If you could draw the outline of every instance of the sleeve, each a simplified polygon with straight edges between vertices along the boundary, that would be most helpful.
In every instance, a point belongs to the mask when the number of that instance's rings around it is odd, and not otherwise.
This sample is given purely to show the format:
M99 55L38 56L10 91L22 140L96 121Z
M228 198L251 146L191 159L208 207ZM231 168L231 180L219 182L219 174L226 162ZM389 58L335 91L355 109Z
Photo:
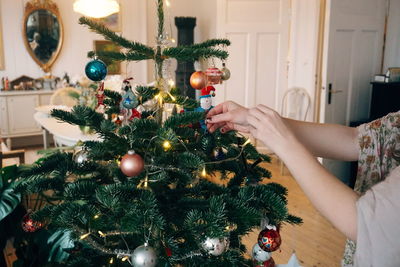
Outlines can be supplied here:
M400 173L400 167L396 167L390 174L385 181L378 183L365 193L357 202L357 247L355 255L355 266L363 267L366 266L375 266L396 267L400 266Z
M383 180L393 168L398 165L394 160L393 153L400 148L400 120L400 111L395 113L391 113L384 117L358 127L359 153L357 183L356 181L355 190L360 193L364 192L370 188L375 184Z

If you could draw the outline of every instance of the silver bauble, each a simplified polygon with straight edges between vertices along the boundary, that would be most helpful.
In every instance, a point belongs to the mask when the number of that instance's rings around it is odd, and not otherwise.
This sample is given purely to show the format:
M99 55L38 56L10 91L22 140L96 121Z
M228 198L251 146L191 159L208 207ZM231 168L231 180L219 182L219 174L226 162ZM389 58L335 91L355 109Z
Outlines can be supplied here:
M210 238L206 237L208 238L202 243L202 248L210 254L216 256L218 256L224 253L229 247L229 242L228 238Z
M132 264L135 267L152 267L156 266L157 260L157 256L155 250L150 246L146 245L143 245L136 248L131 256Z
M258 262L264 262L270 259L271 257L271 253L264 251L257 243L253 246L252 251L252 258Z
M88 151L84 149L81 150L74 154L74 162L79 165L81 166L85 164L88 160L89 156L88 158Z
M231 77L231 73L229 69L225 67L225 64L223 64L223 68L221 70L222 74L221 75L221 79L225 81L229 79Z

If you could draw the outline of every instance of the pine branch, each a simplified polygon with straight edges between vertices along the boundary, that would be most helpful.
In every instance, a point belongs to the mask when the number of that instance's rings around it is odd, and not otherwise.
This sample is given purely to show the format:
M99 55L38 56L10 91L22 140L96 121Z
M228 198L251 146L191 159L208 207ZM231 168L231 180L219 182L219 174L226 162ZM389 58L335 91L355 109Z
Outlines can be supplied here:
M87 54L89 58L93 58L97 56L102 60L107 63L107 62L111 63L114 61L138 61L152 59L152 57L135 52L127 52L129 53L110 51L91 51Z
M101 23L99 23L94 20L85 17L81 17L79 20L80 24L86 25L92 30L104 36L105 39L113 42L117 44L122 47L126 48L134 52L150 57L154 57L154 50L150 47L137 42L132 42L120 36L116 33L112 31L105 26Z
M222 60L223 60L227 59L229 55L226 51L218 49L212 48L197 48L193 49L188 47L169 47L171 48L167 48L163 51L162 55L168 58L174 58L178 60L179 61L195 61L201 58L212 58L210 57L218 58Z
M164 97L164 102L167 103L176 104L181 106L185 109L193 109L199 106L198 102L194 99L191 99L191 98L179 95L174 95L175 100L174 100L169 96L165 98Z
M203 112L184 112L186 113L182 113L174 115L168 118L164 123L164 127L167 128L172 128L172 129L184 126L190 124L195 123L203 119L204 119L205 115Z
M104 95L109 99L113 101L114 103L118 103L120 102L122 98L120 94L117 92L111 90L105 89L104 91Z
M296 224L294 225L302 224L303 222L303 220L299 217L289 214L286 219L285 221L291 224Z
M184 152L179 155L179 165L183 167L184 168L193 169L197 169L204 164L204 160L202 159L198 156L190 152Z
M209 39L211 40L207 40L201 43L191 45L185 47L192 49L204 48L208 48L221 45L226 46L230 46L231 44L230 40L226 39Z
M138 86L135 88L138 96L139 96L139 100L141 104L145 103L147 101L152 99L159 93L159 89L155 87L149 86Z

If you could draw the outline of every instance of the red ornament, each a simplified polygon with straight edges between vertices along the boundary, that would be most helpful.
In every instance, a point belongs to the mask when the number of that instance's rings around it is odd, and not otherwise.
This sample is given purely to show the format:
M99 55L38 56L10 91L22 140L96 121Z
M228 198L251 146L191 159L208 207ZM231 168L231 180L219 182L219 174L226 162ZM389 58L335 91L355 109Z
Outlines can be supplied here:
M172 251L169 247L165 247L165 251L167 256L170 257L172 256Z
M222 71L217 68L213 67L209 68L206 71L207 80L209 85L213 85L222 83Z
M96 96L97 100L97 104L96 109L100 106L104 106L104 101L105 97L104 92L104 82L101 82L98 88L98 90Z
M270 252L272 252L276 250L280 247L281 243L281 238L279 232L276 230L267 228L265 229L259 233L258 239L258 243L260 247L261 248L265 251Z
M144 167L144 161L142 157L140 155L136 154L134 150L130 150L127 154L122 157L120 164L120 168L122 172L123 173L127 176L129 177L133 177L138 175L143 171Z
M23 218L21 223L22 229L26 232L34 232L42 228L43 226L44 225L40 222L34 221L30 216L31 212L28 212Z
M193 73L190 78L190 82L191 86L195 89L201 90L203 88L207 85L207 77L205 73L201 71L197 71Z
M207 96L209 95L214 97L215 96L215 92L216 90L214 86L209 85L209 86L206 87L201 90L201 96Z
M134 120L132 119L136 118L140 119L142 116L142 114L136 109L132 109L132 114L129 119L129 121Z
M261 263L256 261L253 262L254 266L255 267L275 267L275 263L272 257L270 259L266 261Z

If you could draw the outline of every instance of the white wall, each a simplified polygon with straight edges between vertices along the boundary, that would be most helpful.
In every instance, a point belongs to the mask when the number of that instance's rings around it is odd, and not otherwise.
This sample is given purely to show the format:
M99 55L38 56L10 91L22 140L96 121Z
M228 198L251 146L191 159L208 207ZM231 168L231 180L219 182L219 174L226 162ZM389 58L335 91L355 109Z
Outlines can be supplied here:
M5 70L0 71L0 77L8 76L10 80L22 75L26 75L35 78L41 77L45 74L29 55L24 45L22 37L22 28L24 8L26 0L1 0L1 12L0 16L2 23L5 59ZM93 49L93 40L102 40L101 36L89 31L86 27L78 24L78 20L80 15L74 12L72 6L73 0L55 0L59 8L64 27L64 43L61 52L52 69L52 74L58 76L62 76L65 71L72 76L84 74L84 68L88 60L86 56L87 52ZM146 42L146 3L142 0L120 0L122 11L122 21L123 35L129 39ZM128 71L128 75L134 76L136 81L142 82L146 82L146 67L145 63L130 63L128 68L122 67L123 72Z
M385 55L384 68L383 72L386 72L387 68L392 67L400 67L400 26L399 28L400 22L400 0L387 0L390 1L390 4L389 16L388 25Z

